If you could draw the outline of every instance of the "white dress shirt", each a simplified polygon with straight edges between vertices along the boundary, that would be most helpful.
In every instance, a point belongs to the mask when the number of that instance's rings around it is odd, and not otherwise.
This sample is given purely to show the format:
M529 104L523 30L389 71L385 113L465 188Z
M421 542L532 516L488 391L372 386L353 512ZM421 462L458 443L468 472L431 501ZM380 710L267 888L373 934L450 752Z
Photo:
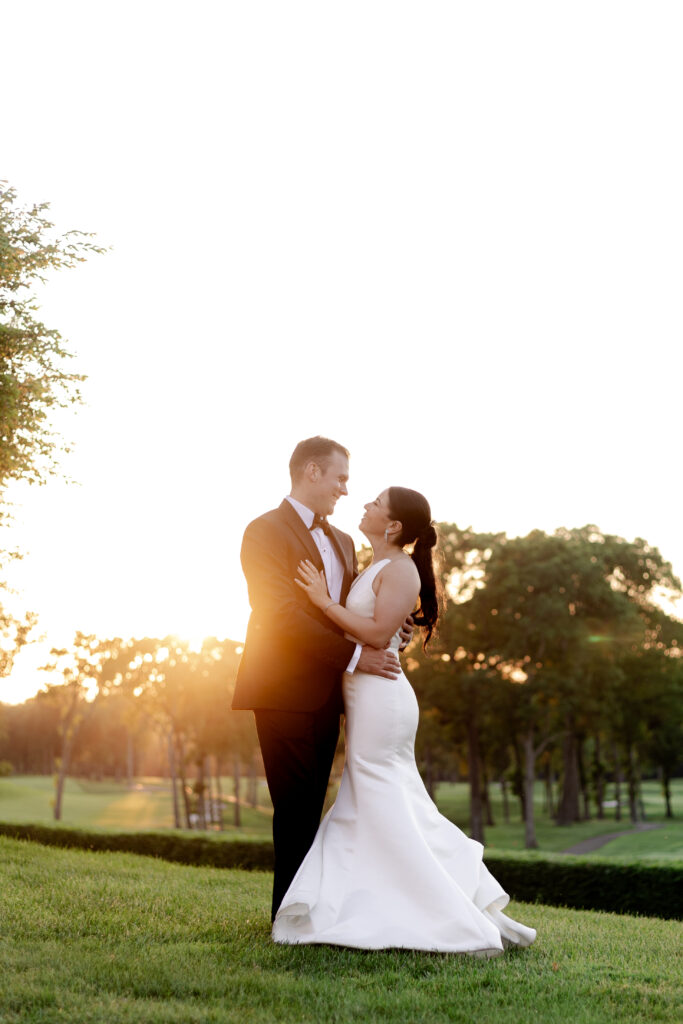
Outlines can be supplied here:
M311 532L311 536L320 552L330 596L335 602L339 603L343 578L343 567L337 552L328 535L319 527L312 530L310 529L314 519L314 512L288 494L286 498L298 514L306 527ZM349 674L354 671L361 654L362 645L358 644L346 670Z

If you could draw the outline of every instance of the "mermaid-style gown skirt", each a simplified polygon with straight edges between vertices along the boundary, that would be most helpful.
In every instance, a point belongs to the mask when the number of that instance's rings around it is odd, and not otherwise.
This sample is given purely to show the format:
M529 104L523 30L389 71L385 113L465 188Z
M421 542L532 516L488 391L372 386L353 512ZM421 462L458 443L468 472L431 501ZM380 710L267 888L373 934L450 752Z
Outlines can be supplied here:
M343 677L346 725L346 762L336 802L322 821L313 844L285 896L273 925L273 939L281 943L324 943L367 949L399 948L466 953L488 956L499 954L507 944L527 946L535 940L536 932L501 913L510 899L482 862L483 848L438 812L423 784L414 758L414 742L418 721L418 705L411 685L403 674L395 681L357 672ZM374 597L369 584L384 563L380 562L357 579L346 606L366 615Z

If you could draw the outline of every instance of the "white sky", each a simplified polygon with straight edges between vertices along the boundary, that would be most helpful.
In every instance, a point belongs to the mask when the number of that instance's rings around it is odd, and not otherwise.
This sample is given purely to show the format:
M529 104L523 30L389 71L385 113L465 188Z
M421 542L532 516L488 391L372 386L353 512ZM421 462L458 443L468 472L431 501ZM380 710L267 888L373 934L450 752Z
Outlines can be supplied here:
M87 406L62 422L78 449L63 467L79 484L16 489L15 542L28 553L11 573L23 606L37 610L48 643L67 643L76 629L107 635L243 635L248 611L238 558L243 526L286 494L288 454L300 438L323 432L352 449L350 496L339 505L334 522L356 535L362 503L393 482L423 490L437 519L515 534L594 522L604 531L647 538L683 573L680 466L683 191L683 8L680 3L578 2L564 3L242 2L21 2L2 10L3 121L0 172L26 203L48 200L58 228L92 230L112 251L53 279L41 297L43 319L70 340L86 382ZM9 681L0 681L0 700L22 700L46 681L36 672L46 648L23 652Z

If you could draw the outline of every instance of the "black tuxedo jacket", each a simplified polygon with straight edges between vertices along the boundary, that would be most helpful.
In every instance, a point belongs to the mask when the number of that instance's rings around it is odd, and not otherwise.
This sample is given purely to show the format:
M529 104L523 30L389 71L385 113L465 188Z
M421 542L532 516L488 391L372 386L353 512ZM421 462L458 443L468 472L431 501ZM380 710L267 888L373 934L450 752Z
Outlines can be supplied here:
M322 560L312 535L288 500L283 500L279 508L269 511L249 524L244 535L241 552L242 567L247 581L251 608L246 641L238 672L233 703L233 709L265 709L299 711L317 711L338 691L341 703L341 679L356 646L317 608L294 582L300 560L307 558L320 570L324 570ZM352 537L331 526L331 538L344 568L340 602L344 603L358 568Z

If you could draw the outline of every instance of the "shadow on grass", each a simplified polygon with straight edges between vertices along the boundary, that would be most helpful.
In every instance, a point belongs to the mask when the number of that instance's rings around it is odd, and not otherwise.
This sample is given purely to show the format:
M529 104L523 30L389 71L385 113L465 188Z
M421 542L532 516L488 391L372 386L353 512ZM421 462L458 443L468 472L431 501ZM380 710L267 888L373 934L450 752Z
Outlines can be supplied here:
M261 971L319 980L328 979L333 973L346 976L385 977L393 975L405 981L408 977L417 980L441 974L446 970L461 969L476 969L492 962L518 962L522 958L534 955L533 949L509 948L497 957L480 957L465 953L432 952L419 950L399 949L368 950L324 944L277 944L270 939L270 927L257 923L241 936L247 941L254 954L258 948L258 964Z

